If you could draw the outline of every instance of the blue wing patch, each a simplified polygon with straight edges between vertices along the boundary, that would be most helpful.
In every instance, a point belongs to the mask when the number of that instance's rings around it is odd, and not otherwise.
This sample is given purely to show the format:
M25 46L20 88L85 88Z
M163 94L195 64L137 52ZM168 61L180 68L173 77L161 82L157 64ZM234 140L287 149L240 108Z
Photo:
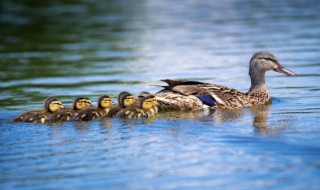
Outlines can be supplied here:
M203 104L207 105L211 107L216 105L215 100L212 96L208 95L198 95L200 96L196 96L203 102Z

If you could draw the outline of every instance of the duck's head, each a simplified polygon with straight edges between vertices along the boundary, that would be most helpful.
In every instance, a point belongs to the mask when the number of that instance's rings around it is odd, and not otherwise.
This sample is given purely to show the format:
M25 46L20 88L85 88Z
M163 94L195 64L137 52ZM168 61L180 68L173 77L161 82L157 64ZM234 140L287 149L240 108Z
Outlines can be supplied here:
M55 112L63 108L64 108L61 101L58 98L54 97L50 97L46 99L45 102L45 110L46 110L53 113L54 112Z
M76 110L81 110L86 108L91 107L91 100L89 98L85 97L79 97L75 99L73 103L73 109Z
M126 108L131 106L136 102L135 97L131 94L127 92L121 92L118 97L118 100L119 104L122 108Z
M112 100L109 96L105 95L103 96L101 96L98 100L98 107L103 109L108 108L113 104Z
M264 73L271 70L284 74L288 76L294 76L296 75L294 72L290 71L282 66L277 60L275 56L272 53L264 51L260 51L260 52L255 53L252 57L250 61L250 66L249 75L252 76L255 74Z
M141 97L140 103L140 107L144 109L144 110L148 110L155 106L159 105L158 104L156 97L153 95L151 94L146 96L142 98Z

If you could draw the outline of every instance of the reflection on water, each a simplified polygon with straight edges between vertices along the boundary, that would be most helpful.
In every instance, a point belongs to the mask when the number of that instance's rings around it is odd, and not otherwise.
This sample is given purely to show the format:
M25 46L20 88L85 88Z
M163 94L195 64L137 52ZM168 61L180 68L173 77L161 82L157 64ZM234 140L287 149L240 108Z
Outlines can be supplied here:
M320 93L319 89L320 53L320 21L319 2L315 0L265 1L241 0L228 0L218 3L214 1L134 1L127 0L89 1L19 1L13 0L0 2L0 68L0 189L86 189L90 188L99 189L182 189L187 188L206 189L234 189L235 185L240 189L319 189L319 133ZM125 120L116 118L85 122L69 122L52 125L21 123L12 123L12 118L21 112L42 107L43 100L49 96L58 96L69 107L76 96L88 96L95 102L101 94L108 94L115 100L118 93L125 90L137 94L141 91L157 92L160 88L151 85L162 85L161 79L167 78L196 80L228 86L245 92L249 89L248 64L253 53L262 50L273 52L284 66L297 73L298 77L289 78L276 73L267 73L266 82L273 101L271 105L238 110L209 110L193 112L168 112L160 114L156 118Z

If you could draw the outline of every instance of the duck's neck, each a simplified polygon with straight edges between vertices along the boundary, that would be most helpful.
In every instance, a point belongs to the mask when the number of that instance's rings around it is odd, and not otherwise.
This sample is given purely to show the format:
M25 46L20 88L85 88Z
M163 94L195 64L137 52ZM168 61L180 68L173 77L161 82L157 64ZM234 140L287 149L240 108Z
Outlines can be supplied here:
M269 94L267 88L267 87L265 83L265 71L255 71L254 69L250 69L249 74L251 78L251 86L248 92L250 94Z

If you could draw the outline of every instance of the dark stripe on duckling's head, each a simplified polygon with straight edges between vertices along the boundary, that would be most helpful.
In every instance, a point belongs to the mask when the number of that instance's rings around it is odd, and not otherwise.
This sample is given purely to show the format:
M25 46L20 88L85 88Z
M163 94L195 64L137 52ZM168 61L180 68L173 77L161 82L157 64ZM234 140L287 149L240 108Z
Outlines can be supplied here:
M111 103L112 105L112 100L109 96L105 95L103 96L101 96L98 100L98 107L104 109L110 107Z
M80 110L91 106L91 100L87 97L77 97L73 102L73 109L76 110Z

